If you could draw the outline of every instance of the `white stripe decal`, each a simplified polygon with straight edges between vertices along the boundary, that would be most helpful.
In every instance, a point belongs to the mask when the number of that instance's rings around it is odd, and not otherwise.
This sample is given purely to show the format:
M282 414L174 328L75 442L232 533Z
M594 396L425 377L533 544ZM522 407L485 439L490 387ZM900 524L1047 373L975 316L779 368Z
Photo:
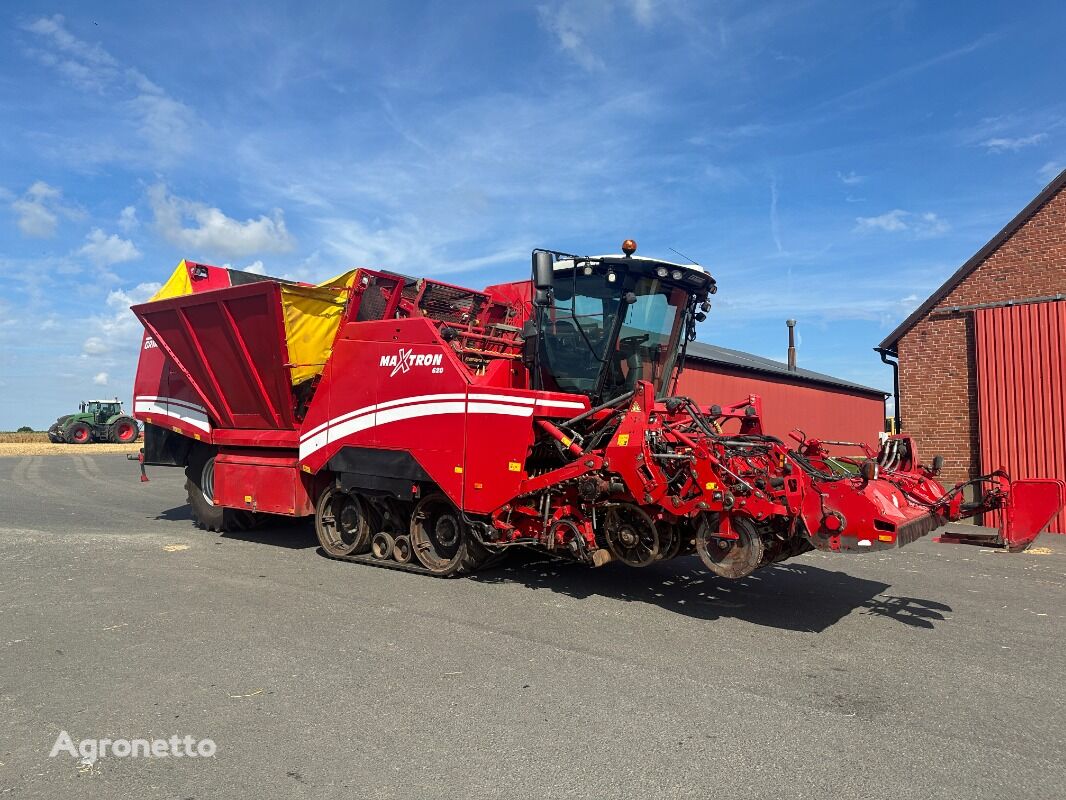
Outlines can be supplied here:
M517 406L498 403L487 403L471 402L468 409L469 413L514 415L512 416L532 417L534 409L530 406Z
M317 435L326 429L345 421L377 410L417 403L442 400L465 400L465 394L435 394L433 395L413 396L362 407L327 421L300 435L301 441Z
M512 403L533 405L535 402L535 398L490 394L470 394L469 397L471 400L494 401Z
M585 409L584 404L578 402L570 401L549 400L543 399L536 399L536 405L540 405L581 410Z
M328 444L373 427L407 419L432 416L471 413L531 417L534 410L529 406L510 405L503 403L466 403L461 400L411 403L409 397L404 405L397 405L400 401L392 401L392 408L364 413L357 417L327 422L328 427L301 441L299 455L301 461ZM461 398L462 394L451 397Z
M181 407L180 411L168 405L162 405L153 401L135 400L134 407L135 413L150 414L170 417L209 433L212 427L205 413Z
M161 396L152 396L143 395L135 397L135 401L141 400L150 401L156 401L181 406L191 410L198 411L205 414L207 413L206 408L190 401Z

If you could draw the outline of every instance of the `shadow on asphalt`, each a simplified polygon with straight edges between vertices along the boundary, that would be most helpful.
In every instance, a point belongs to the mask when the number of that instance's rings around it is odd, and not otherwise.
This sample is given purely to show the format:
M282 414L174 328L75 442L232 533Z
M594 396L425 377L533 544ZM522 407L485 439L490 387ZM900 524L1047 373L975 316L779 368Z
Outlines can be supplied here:
M597 569L527 553L514 553L510 561L497 568L475 574L469 579L484 583L518 583L535 590L546 590L581 599L596 595L622 601L648 603L682 615L705 620L732 618L763 626L797 631L822 632L854 611L890 618L908 626L931 629L953 609L943 603L912 597L897 597L885 594L890 585L808 565L781 564L765 568L744 579L734 581L718 578L704 569L697 557L686 557L640 569L612 564Z
M319 546L312 525L305 519L295 519L283 516L264 515L265 519L261 524L250 530L228 532L221 534L212 534L224 539L277 546L292 549L305 549ZM197 530L194 525L190 507L186 504L168 509L160 513L154 519L162 521L186 524L191 530Z
M861 613L885 617L911 627L931 629L953 611L951 607L938 601L885 594L890 585L804 564L784 563L767 567L737 582L718 578L706 570L695 555L638 569L612 564L596 569L561 559L546 558L541 554L516 549L497 567L480 571L467 579L478 582L521 584L533 590L546 590L579 599L599 596L621 601L648 603L691 618L710 620L729 617L764 626L797 631L822 632L857 609ZM253 530L221 534L221 538L293 549L317 548L318 542L311 523L284 517L272 517ZM155 519L192 525L190 509L186 504L162 511Z

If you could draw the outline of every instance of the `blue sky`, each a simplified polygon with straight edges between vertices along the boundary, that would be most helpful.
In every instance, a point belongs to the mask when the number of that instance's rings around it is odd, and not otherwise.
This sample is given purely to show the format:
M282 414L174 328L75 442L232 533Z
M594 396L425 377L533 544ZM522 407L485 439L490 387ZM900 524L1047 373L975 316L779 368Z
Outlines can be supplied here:
M707 265L721 287L700 339L783 360L786 317L799 319L800 365L883 388L891 375L870 349L1066 165L1064 7L1058 3L823 2L715 3L684 0L548 0L538 3L461 3L6 3L0 17L0 429L45 425L84 397L130 395L139 338L128 304L146 297L182 257L318 280L355 265L377 266L473 286L527 276L531 247L544 246L585 253L616 252L623 237L637 238L642 254L672 257L671 247Z

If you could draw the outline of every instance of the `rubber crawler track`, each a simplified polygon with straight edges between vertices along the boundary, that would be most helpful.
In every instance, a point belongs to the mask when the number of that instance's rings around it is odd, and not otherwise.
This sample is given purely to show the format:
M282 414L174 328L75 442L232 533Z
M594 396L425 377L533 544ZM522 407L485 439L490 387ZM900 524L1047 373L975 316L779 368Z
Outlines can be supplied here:
M378 559L369 554L341 556L330 555L321 548L319 548L320 553L330 559L369 565L376 567L427 575L444 579L462 577L469 573L454 573L450 575L443 575L435 573L420 565L413 563L402 563L389 559Z

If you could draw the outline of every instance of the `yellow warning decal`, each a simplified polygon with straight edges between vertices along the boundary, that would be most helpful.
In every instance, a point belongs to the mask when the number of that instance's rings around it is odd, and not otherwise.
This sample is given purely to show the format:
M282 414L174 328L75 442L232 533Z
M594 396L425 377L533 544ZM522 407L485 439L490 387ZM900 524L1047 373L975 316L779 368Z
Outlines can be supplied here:
M630 434L626 433L624 434L619 434L617 441L617 446L626 446L630 438Z
M194 439L197 440L201 440L201 438L200 434L194 434Z
M251 503L253 498L249 495L245 495L247 496L244 496L244 502L247 503Z
M563 445L568 447L572 442L572 441L569 437L563 436L560 441Z
M145 420L147 423L151 423L152 422L152 418L150 417L146 417Z
M630 410L634 412L640 412L641 408L639 404L635 402L631 405Z
M521 466L520 462L510 461L508 464L508 470L512 472L521 472Z
M457 467L454 467L454 472L457 474L462 474L463 472L463 467L459 466L455 466Z
M707 482L705 485L705 489L709 491L713 491L717 489L717 483L713 482Z
M311 470L309 466L305 464L306 465L302 465L302 470L310 475L311 471Z

